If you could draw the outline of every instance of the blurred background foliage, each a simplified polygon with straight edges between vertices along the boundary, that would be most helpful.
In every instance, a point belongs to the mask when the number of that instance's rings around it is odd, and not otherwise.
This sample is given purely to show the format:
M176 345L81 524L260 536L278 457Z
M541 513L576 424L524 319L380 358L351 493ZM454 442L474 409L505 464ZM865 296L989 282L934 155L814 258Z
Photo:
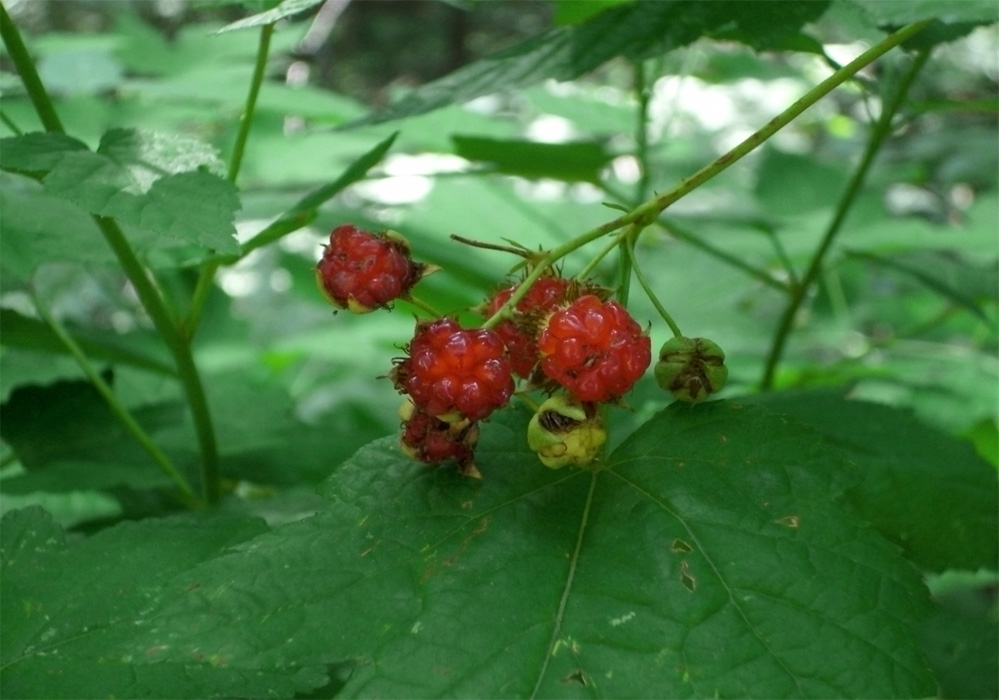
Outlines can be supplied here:
M222 271L195 344L220 436L224 470L242 494L289 492L272 521L309 507L313 487L363 444L396 430L398 396L384 376L411 334L414 310L406 304L364 317L332 313L315 288L312 271L326 232L343 222L404 232L418 257L444 268L418 286L420 296L436 308L476 320L469 310L500 284L516 259L449 241L449 234L548 248L616 216L603 202L631 205L668 188L732 147L877 37L848 2L835 4L808 32L822 43L824 53L756 52L740 44L703 40L644 65L638 93L635 66L620 58L581 78L492 95L396 121L357 127L347 125L432 79L609 3L402 1L332 3L278 25L240 179L239 236L245 239L395 131L400 133L389 155L367 178L326 205L312 225ZM849 217L816 294L803 311L776 379L779 387L851 386L852 395L913 408L921 418L972 441L997 464L997 32L990 26L935 50ZM726 349L732 377L725 398L756 392L785 295L741 269L747 265L780 278L803 269L824 231L878 111L878 91L907 61L898 51L818 104L752 155L674 206L639 241L643 269L687 336L710 336ZM229 156L257 50L256 31L216 31L247 14L245 7L219 2L121 2L26 0L6 3L29 43L68 132L93 147L108 128L133 127L200 138ZM4 467L4 510L40 500L66 524L156 510L151 494L164 480L154 470L137 482L126 455L106 449L121 440L97 411L89 430L62 436L43 459L61 468L25 473L14 463ZM37 282L67 325L106 346L113 338L158 353L148 322L109 254L83 241L39 271ZM11 406L43 406L53 426L96 401L74 382L82 377L75 364L41 336L6 322L0 363L0 397ZM194 463L192 431L171 378L118 357L107 364L117 391L179 462ZM41 128L17 78L3 63L2 137ZM175 251L149 252L176 304L190 299L196 275ZM665 403L651 376L628 399L632 411L617 424L619 438ZM635 285L630 304L658 347L670 334ZM5 317L24 327L32 306L15 282L0 287ZM565 145L550 158L511 149L509 141ZM102 465L107 491L77 476L81 462ZM592 246L564 260L566 273L575 274L597 249ZM636 137L640 97L648 102L647 147ZM595 271L608 284L615 278L609 261Z

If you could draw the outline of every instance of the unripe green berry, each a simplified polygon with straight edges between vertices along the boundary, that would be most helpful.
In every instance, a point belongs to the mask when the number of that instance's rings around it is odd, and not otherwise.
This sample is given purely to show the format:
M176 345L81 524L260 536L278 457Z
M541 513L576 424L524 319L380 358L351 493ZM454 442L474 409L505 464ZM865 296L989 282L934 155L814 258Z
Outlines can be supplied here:
M528 444L546 467L558 469L571 464L579 466L592 462L599 454L608 437L595 404L580 402L570 396L558 395L544 401L528 425Z
M728 375L728 368L724 365L725 353L717 344L706 338L673 337L660 348L659 359L654 368L655 377L660 387L668 391L678 400L691 403L699 402L724 388Z

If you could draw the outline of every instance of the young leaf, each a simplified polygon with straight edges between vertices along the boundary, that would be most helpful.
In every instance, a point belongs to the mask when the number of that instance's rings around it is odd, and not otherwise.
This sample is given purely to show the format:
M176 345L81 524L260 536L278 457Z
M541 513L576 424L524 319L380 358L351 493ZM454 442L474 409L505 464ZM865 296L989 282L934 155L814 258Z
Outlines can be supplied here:
M661 2L635 2L609 9L578 25L556 28L471 64L417 89L385 110L353 122L349 126L384 122L424 113L452 103L461 103L483 95L528 86L546 79L571 80L592 71L610 60L622 56L631 60L639 60L666 53L716 31L726 33L724 38L748 43L759 50L773 48L775 42L782 44L798 34L804 23L820 18L829 4L822 0L806 3L765 3L743 0L724 2L701 2L697 0L666 0Z
M314 667L352 658L356 664L343 696L470 697L574 696L599 693L602 697L727 696L808 697L908 697L936 692L911 626L927 609L926 593L915 570L865 524L837 508L832 501L851 481L850 467L830 459L823 440L810 430L757 407L718 402L692 408L671 408L659 414L609 456L605 471L547 471L524 447L525 416L500 415L487 424L478 458L484 481L463 480L448 469L432 470L402 458L394 438L376 442L335 473L324 489L332 505L312 518L277 528L240 550L185 572L152 599L135 626L139 633L122 654L155 648L157 660L184 665L222 654L233 666L265 670Z
M826 435L830 446L856 465L865 476L850 493L850 499L864 517L889 539L897 543L914 563L928 570L998 568L997 478L995 470L977 454L967 442L951 437L917 421L909 412L868 402L846 400L835 391L805 391L776 394L753 399L813 427Z
M266 531L263 521L246 517L203 513L137 523L125 523L68 546L62 531L42 508L34 507L5 514L0 527L0 559L2 566L0 605L4 622L0 630L0 679L5 697L39 698L126 697L204 698L209 697L290 697L303 682L293 671L272 674L246 670L227 663L225 657L208 653L197 663L149 665L160 650L148 647L132 657L120 653L121 644L137 632L135 623L155 590L177 573ZM323 683L322 675L303 685L307 688ZM198 632L191 628L182 635L191 640Z

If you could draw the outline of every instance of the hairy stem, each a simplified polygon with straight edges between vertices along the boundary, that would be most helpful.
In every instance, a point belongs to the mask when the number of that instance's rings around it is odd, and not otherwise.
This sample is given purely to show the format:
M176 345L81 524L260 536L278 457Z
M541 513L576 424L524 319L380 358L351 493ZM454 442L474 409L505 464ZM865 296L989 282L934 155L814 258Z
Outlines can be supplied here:
M275 25L271 23L261 27L255 64L233 151L230 160L227 178L232 183L236 182L244 155L262 82L264 78L271 39ZM216 273L221 263L218 260L204 263L200 271L193 295L189 314L183 325L182 331L185 337L192 338L199 324L207 298L212 289Z
M879 151L892 130L892 119L903 102L908 91L929 56L929 50L923 50L916 57L891 98L883 106L880 116L871 131L865 151L846 188L819 245L813 254L802 279L793 287L791 295L780 320L767 357L761 382L761 390L773 389L775 375L787 340L794 326L798 312L820 274L825 259L850 210Z

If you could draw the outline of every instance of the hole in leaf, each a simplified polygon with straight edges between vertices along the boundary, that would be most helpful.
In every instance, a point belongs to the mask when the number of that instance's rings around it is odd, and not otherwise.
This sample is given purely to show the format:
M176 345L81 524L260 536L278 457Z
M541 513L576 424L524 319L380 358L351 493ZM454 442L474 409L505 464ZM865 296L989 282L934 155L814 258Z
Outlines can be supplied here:
M671 551L675 553L684 554L689 554L693 552L693 547L684 540L677 538L671 544Z
M682 561L680 568L680 578L681 582L691 593L696 589L696 581L695 576L691 575L687 561Z
M586 674L582 669L577 669L561 679L562 682L567 684L575 682L585 687L588 685L588 682Z

